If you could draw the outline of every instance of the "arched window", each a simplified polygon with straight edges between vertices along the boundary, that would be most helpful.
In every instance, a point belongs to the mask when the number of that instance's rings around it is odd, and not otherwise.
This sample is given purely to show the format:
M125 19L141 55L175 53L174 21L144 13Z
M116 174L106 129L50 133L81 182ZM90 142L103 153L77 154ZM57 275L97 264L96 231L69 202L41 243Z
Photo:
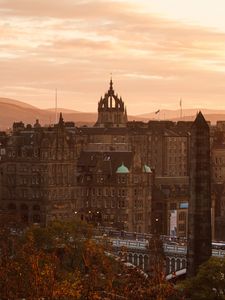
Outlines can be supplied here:
M143 267L143 256L141 255L139 255L139 267L143 269L144 265Z
M41 222L41 218L39 214L35 214L34 216L33 214L33 223L40 223Z
M182 269L185 269L186 267L186 260L184 259L182 259Z
M134 265L137 266L137 254L134 254Z
M166 274L170 274L171 270L170 265L170 258L168 257L166 257Z
M181 260L178 258L176 261L177 266L176 269L177 271L181 269Z
M175 272L175 258L172 258L171 261L171 273Z
M129 253L128 259L131 264L132 262L132 255L133 254Z

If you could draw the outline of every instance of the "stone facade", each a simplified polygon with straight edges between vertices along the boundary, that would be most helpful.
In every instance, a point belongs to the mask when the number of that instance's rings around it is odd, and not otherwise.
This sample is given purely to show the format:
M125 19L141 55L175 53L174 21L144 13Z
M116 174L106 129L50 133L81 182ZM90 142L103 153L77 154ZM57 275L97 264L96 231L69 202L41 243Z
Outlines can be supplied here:
M212 182L213 208L214 206L213 215L213 238L216 240L225 240L225 121L219 121L215 127L213 137L211 151L211 160L212 178Z
M60 115L59 123L49 127L43 127L37 122L33 126L29 125L25 127L22 122L14 124L12 133L0 135L1 165L1 209L15 210L28 222L40 222L44 224L49 220L57 218L67 218L76 215L80 218L96 220L104 224L127 230L146 232L157 230L160 234L168 234L170 230L169 222L171 207L176 207L179 211L181 203L188 202L189 154L191 122L154 121L144 122L128 121L124 101L115 93L111 79L108 92L98 102L98 118L94 127L77 127L71 122L64 122ZM177 224L177 235L186 236L182 219L181 225ZM116 170L123 165L130 171L122 176ZM150 167L151 172L142 171Z
M29 124L26 128L23 123L14 123L13 130L5 142L5 146L1 156L2 179L1 184L1 208L9 210L18 214L27 223L40 223L44 224L50 220L56 218L66 218L70 217L73 211L73 200L76 166L76 145L74 132L75 128L73 123L71 128L66 126L61 115L58 123L53 127L46 128L39 125L38 121L33 127Z
M145 165L135 165L135 157L131 151L84 151L79 158L77 168L78 173L77 182L77 214L82 219L86 219L102 225L116 228L122 230L140 232L150 232L151 228L151 215L152 185L153 175L151 169Z

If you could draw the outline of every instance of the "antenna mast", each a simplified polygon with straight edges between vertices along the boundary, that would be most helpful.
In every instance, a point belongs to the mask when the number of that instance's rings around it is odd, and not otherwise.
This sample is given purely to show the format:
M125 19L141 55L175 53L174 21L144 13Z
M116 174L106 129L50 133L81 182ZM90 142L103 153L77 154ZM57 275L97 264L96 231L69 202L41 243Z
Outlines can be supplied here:
M180 119L182 119L182 98L180 98Z
M57 108L58 104L57 93L57 87L55 90L55 123L56 125L58 120L56 119L58 119L57 116L57 110L58 106Z

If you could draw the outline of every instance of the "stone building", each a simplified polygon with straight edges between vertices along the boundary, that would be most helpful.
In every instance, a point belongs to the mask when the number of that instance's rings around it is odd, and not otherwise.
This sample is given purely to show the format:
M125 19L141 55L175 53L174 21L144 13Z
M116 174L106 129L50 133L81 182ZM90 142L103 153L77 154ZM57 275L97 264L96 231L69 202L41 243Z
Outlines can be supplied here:
M1 208L14 212L21 216L22 220L27 223L40 223L44 224L50 220L57 218L68 218L74 211L73 204L75 169L76 171L76 145L74 132L75 128L73 123L66 124L63 120L62 115L60 115L59 123L52 127L41 127L37 120L35 126L27 125L26 128L22 122L14 123L12 133L8 136L1 159L2 179L1 183L2 187Z
M213 212L213 240L225 240L225 125L225 121L218 121L214 129L213 139L211 147L211 159L212 181L212 188Z
M151 215L152 185L153 175L151 169L146 165L135 165L135 157L131 151L83 151L77 163L77 188L76 201L77 215L82 219L86 219L102 225L122 230L138 232L150 232L151 228Z
M141 157L140 149L134 149L133 145L130 141L130 132L128 126L126 110L124 103L114 92L112 80L111 79L109 91L101 99L98 105L98 120L93 128L85 127L79 129L79 136L83 137L84 141L77 164L77 182L75 202L76 204L76 213L78 217L96 222L106 226L111 226L118 229L141 232L150 232L151 228L151 209L153 178L154 178L151 170L147 163L147 155Z
M45 223L49 220L56 218L67 218L76 215L81 218L101 220L101 224L110 225L127 230L146 232L157 229L160 234L168 234L170 230L169 213L176 203L177 210L183 202L188 202L186 192L188 188L189 164L190 122L155 121L143 122L128 121L124 101L115 93L111 79L108 90L98 103L98 118L96 124L92 127L77 127L71 122L64 122L61 114L58 124L48 127L43 127L37 122L33 126L29 125L25 126L22 122L15 123L11 134L3 136L4 142L1 146L2 192L0 203L3 208L18 212L26 222ZM186 234L182 221L177 232L182 236ZM129 170L121 174L121 170Z
M153 220L157 219L157 225L161 231L159 232L164 232L168 235L179 237L187 237L188 221L188 214L189 192L189 177L185 176L175 177L156 177L155 180L155 188L154 188L152 205L154 213Z

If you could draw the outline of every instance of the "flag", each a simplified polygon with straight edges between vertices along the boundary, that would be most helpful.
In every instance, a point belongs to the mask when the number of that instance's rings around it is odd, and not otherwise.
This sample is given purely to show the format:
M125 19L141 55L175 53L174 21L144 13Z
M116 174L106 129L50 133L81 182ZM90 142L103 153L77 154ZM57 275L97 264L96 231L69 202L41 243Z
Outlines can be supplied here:
M158 110L154 113L157 114L161 111L159 110Z

